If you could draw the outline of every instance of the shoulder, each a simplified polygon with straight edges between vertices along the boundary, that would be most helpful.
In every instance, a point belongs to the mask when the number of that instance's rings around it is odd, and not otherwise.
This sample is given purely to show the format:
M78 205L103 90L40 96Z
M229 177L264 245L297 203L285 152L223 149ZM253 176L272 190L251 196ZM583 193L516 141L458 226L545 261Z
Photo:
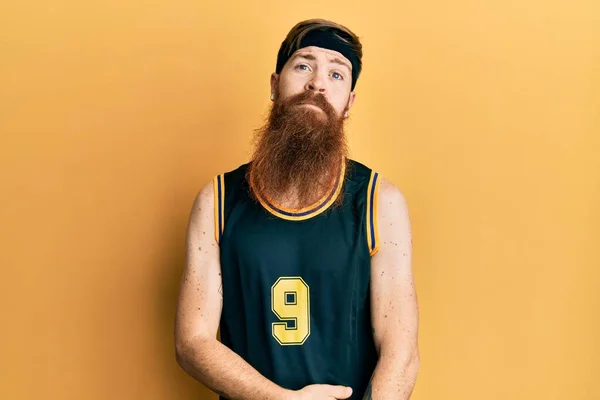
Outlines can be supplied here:
M379 197L380 209L385 208L391 208L396 209L399 207L403 208L407 208L407 203L406 198L404 194L400 189L400 188L390 181L380 176L379 181Z
M214 179L213 181L205 183L197 192L194 199L191 215L191 220L199 219L203 214L206 215L208 211L213 209L215 204L214 197L215 192L214 187ZM209 212L207 216L211 215Z
M397 185L386 179L379 173L377 169L366 164L353 159L348 159L348 165L352 175L355 175L365 177L371 182L373 186L377 185L377 190L380 204L384 202L393 206L399 206L407 203L404 195Z
M244 179L249 165L249 163L244 163L233 169L230 169L214 175L211 181L205 183L196 193L194 200L194 204L192 212L192 216L198 217L203 210L207 211L214 210L215 206L225 194L226 182L231 183Z
M348 159L348 168L350 177L353 178L361 177L371 181L372 185L377 185L377 190L380 204L384 201L389 204L399 206L407 203L404 195L397 185L381 176L377 170L363 163L353 159Z
M205 183L197 193L195 197L190 219L190 224L201 224L207 228L214 225L214 234L215 242L219 244L223 235L227 213L226 199L229 200L236 197L235 193L240 191L239 188L243 186L245 181L246 173L248 169L249 163L240 165L236 168L213 176L212 181Z
M394 184L388 180L381 178L379 185L378 213L379 227L381 236L383 242L391 240L393 237L397 239L401 237L410 238L411 234L410 220L407 200L403 192Z

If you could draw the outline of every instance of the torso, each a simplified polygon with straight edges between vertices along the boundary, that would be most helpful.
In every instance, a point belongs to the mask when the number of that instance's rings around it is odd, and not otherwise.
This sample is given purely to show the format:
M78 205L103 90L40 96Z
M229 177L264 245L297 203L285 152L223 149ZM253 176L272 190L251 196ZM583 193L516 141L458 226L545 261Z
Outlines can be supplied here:
M377 358L371 331L369 286L371 256L377 249L377 236L372 216L377 184L377 174L358 162L349 160L343 175L336 186L313 206L300 210L291 210L266 199L257 202L250 194L246 175L248 163L215 179L217 202L216 218L220 251L223 288L223 306L220 329L222 342L238 354L267 378L285 388L295 390L314 383L335 384L351 386L356 394L363 392L375 366ZM343 201L338 205L333 204L341 192Z

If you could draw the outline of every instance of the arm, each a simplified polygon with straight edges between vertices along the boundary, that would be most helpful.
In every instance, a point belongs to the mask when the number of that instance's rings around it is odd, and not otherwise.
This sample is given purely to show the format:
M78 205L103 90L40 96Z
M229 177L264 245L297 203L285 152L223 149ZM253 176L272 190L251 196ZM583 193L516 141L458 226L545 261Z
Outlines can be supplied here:
M378 217L380 244L379 251L372 257L371 275L372 323L374 331L374 340L379 356L375 370L363 399L374 399L378 400L393 399L408 400L413 392L419 366L418 335L418 306L412 271L412 238L407 207L404 196L396 187L382 179L379 190Z
M230 399L286 399L290 391L285 390L268 380L236 354L216 339L222 308L221 285L221 272L219 256L219 248L214 236L214 193L212 183L204 187L196 197L190 216L187 233L187 260L181 281L177 308L175 330L176 358L183 370L215 392Z

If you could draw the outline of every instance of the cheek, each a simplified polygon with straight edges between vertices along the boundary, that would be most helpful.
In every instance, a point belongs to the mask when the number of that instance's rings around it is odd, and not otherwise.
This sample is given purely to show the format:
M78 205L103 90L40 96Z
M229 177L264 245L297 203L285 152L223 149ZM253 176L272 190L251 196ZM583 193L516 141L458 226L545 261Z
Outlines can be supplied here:
M287 76L279 81L279 90L280 94L284 97L289 97L298 93L304 90L304 83L299 79L291 79Z
M340 115L343 114L346 109L348 102L347 98L340 94L335 97L336 98L330 99L330 102L335 109Z

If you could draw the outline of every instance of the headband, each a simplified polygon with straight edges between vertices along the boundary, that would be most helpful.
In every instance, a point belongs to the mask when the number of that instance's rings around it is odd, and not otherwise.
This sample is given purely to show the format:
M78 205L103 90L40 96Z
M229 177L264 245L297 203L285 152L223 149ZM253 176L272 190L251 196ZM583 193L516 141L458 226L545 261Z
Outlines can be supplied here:
M291 48L286 52L284 48L284 42L280 48L277 59L276 72L279 74L288 60L295 51L302 48L312 46L333 50L340 53L349 60L352 66L352 83L351 90L354 90L361 68L361 62L356 54L348 43L339 38L339 34L333 31L313 30L306 34L302 39L296 48Z

